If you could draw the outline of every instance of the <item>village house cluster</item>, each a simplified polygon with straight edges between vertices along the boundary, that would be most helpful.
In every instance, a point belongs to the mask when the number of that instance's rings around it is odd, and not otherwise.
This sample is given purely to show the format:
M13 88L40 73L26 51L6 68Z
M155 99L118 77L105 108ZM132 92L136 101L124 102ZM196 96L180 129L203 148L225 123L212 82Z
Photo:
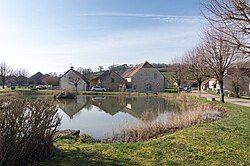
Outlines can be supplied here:
M121 92L150 92L154 93L163 92L169 89L178 87L180 91L184 90L188 92L192 90L198 90L198 82L193 78L191 78L188 70L181 69L177 64L170 64L152 63L146 62L140 64L133 67L126 64L122 65L114 65L106 70L95 72L91 70L88 72L81 72L78 67L76 70L72 65L69 70L59 75L56 73L43 74L38 72L30 77L10 75L6 76L5 87L9 87L13 88L18 87L27 87L31 89L36 89L40 90L45 89L72 91L89 91L87 90L96 91ZM243 63L245 64L240 64L238 68L233 67L226 71L226 75L223 79L224 83L224 93L228 96L236 96L234 91L238 91L239 96L250 96L250 63ZM219 93L220 89L219 83L215 76L211 76L204 79L201 85L201 90L210 90L216 93Z
M76 90L80 91L80 90L84 91L89 90L94 86L100 86L104 88L103 91L118 91L123 92L121 91L136 92L163 92L166 87L167 87L167 83L166 79L159 70L149 63L145 62L135 67L128 69L124 72L121 75L114 71L105 71L97 73L92 75L88 78L82 74L77 71L72 67L64 74L59 78L59 85L60 89L65 90Z

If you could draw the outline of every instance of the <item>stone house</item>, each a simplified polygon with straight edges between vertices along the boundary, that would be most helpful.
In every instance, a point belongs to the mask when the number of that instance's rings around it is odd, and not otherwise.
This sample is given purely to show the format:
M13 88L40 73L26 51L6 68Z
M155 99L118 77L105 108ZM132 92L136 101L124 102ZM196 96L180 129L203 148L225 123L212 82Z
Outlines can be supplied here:
M75 90L80 91L86 91L88 89L89 83L88 79L83 75L77 71L76 72L72 66L68 71L59 78L59 85L60 89L64 90L75 91Z
M113 71L105 71L103 72L102 72L92 76L92 79L90 79L90 84L91 86L98 85L102 86L102 87L106 88L107 91L111 91L116 92L121 91L123 86L125 83L125 79L120 76L120 75Z
M42 84L46 84L46 81L45 80L47 75L42 74L41 72L37 72L37 73L33 75L28 79L29 85L33 85L34 86Z
M226 93L233 94L234 92L234 82L238 82L239 89L239 93L240 95L249 96L250 94L250 68L240 68L236 70L237 69L233 68L229 70L228 70L226 75L224 76L223 80L224 86L223 86L225 94ZM208 84L208 89L213 90L211 91L215 92L219 93L220 88L219 83L216 78L210 78L207 80ZM205 90L204 88L203 90Z
M166 81L164 76L159 71L159 70L149 63L147 62L145 62L133 68L126 70L122 75L122 76L126 81L126 89L127 91L136 92L163 92L166 86Z

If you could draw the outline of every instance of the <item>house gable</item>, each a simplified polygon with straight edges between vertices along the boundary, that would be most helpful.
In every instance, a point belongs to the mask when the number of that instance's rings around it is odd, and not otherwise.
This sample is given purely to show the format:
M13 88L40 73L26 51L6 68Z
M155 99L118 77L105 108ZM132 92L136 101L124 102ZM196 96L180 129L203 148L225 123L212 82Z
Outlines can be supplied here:
M123 78L130 78L137 73L140 69L145 68L154 68L151 64L146 61L146 62L139 65L133 68L126 70L122 75Z
M128 70L124 73L122 75L123 78L126 79L126 87L130 89L132 90L130 91L147 92L159 92L164 91L165 86L166 83L165 78L159 70L149 63L147 62L145 62L133 68Z
M89 84L89 82L87 78L83 75L76 71L71 67L71 69L66 72L59 78L59 82L60 86L61 89L70 90L75 90L76 88L75 86L77 86L77 91L78 90L87 90L87 88ZM79 80L74 81L74 79L71 83L70 79L73 77L79 78ZM75 85L76 83L77 85Z

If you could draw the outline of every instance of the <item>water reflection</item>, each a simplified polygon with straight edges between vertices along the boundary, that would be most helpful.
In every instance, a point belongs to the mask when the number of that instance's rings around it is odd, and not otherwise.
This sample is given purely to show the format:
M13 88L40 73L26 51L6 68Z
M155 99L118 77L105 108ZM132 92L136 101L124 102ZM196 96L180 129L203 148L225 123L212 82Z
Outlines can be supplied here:
M76 99L59 100L58 101L59 106L64 112L65 113L71 118L69 119L73 119L82 109L86 107L88 103L87 100L89 98L81 96Z
M109 137L113 131L123 127L127 125L133 125L140 121L151 121L155 119L164 113L179 110L179 106L176 102L172 101L167 101L161 98L155 97L142 97L120 96L78 96L76 100L59 100L58 104L61 110L60 113L63 116L61 129L77 129L81 130L81 133L85 133L90 134L97 138ZM146 117L145 114L151 115Z

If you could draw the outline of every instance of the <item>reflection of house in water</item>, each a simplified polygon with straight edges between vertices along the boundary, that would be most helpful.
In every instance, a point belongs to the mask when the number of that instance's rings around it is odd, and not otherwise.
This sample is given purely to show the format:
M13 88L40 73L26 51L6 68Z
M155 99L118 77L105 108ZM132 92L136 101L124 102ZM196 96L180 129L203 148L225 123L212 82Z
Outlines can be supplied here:
M176 102L172 101L167 101L161 98L157 97L142 97L120 96L83 96L79 96L74 100L70 99L64 100L59 100L59 107L72 119L84 108L91 111L91 107L94 106L98 107L102 111L113 116L120 112L127 113L136 118L145 121L149 121L153 120L158 117L162 113L169 111L174 111L179 110L179 106Z
M74 116L85 107L87 106L88 102L88 98L85 96L78 96L77 99L62 99L58 100L59 107L71 118L69 119L73 119Z
M124 96L94 96L93 96L91 101L90 99L90 104L94 105L98 107L105 112L113 116L114 115L119 112L123 111L123 109L126 105L124 98Z
M164 112L168 110L169 109L166 104L166 102L164 99L156 97L127 97L126 100L127 105L126 106L124 109L124 111L128 113L137 118L147 121L147 120L151 120L157 117L159 114ZM146 114L150 116L145 116Z
M176 110L177 106L175 102L171 101L167 101L161 98L155 97L141 97L121 96L107 96L103 97L97 96L99 97L92 97L92 100L90 100L90 104L94 105L98 107L105 112L113 116L119 112L125 112L138 119L141 119L146 121L151 120L155 118L161 113L168 111Z

